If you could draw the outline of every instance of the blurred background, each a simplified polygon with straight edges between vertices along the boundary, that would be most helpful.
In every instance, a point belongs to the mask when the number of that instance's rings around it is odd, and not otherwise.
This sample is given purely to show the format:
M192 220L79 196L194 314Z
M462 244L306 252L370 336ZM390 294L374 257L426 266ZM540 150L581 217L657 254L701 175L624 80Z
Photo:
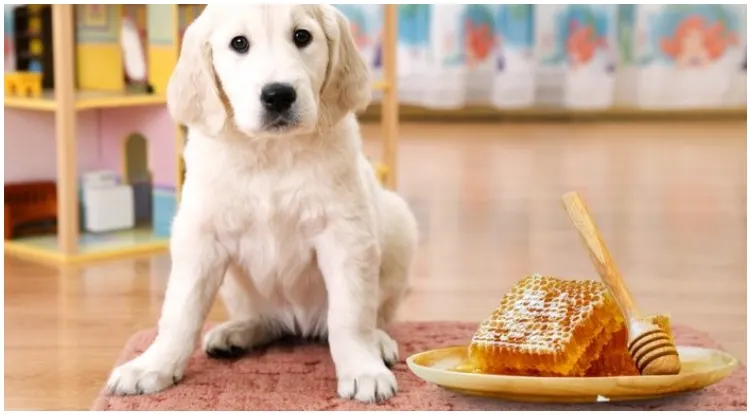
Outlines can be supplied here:
M365 151L379 169L384 185L402 193L416 213L422 235L409 295L399 313L400 320L482 320L496 307L504 292L525 275L537 273L565 278L598 278L559 200L563 193L576 189L587 202L640 307L647 313L669 313L674 323L701 330L746 363L746 5L397 5L336 5L349 19L356 44L375 75L375 102L361 116ZM203 9L203 5L5 5L5 136L5 409L86 409L100 388L129 335L157 324L170 265L166 248L184 174L181 158L185 130L173 124L165 108L164 89L178 55L183 30ZM209 316L213 322L225 318L219 303Z
M744 106L746 101L745 7L741 5L481 5L477 4L449 5L399 5L398 52L399 102L430 108L455 109L473 105L484 105L499 109L558 107L570 109L623 107L650 108L703 108ZM359 48L376 73L382 70L383 20L380 5L341 5L341 9L350 18Z

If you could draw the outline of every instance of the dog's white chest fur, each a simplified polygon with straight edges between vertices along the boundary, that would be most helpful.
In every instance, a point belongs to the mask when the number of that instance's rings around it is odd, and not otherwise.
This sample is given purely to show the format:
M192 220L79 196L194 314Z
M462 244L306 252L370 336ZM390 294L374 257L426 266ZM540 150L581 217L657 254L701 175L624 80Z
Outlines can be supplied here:
M186 184L195 188L186 190L186 195L195 193L206 199L201 204L201 217L217 236L219 244L226 250L232 265L242 270L240 278L247 278L252 285L250 289L260 308L290 311L298 309L308 315L310 306L325 310L325 304L320 304L321 296L325 297L325 286L316 262L313 240L326 226L326 214L325 195L319 187L312 184L314 173L298 167L286 169L279 165L267 165L259 168L252 156L226 144L200 138L190 143L186 149L185 158L190 177ZM207 152L220 156L221 162L209 161L204 157ZM297 321L298 325L305 326L305 322Z
M308 194L301 188L296 189L280 189L273 191L250 191L250 199L238 212L246 211L248 217L231 224L226 223L219 226L227 226L227 239L221 242L228 247L232 261L241 266L247 277L251 279L259 295L277 307L285 305L293 307L305 306L305 293L301 286L308 286L312 284L323 286L323 282L315 262L313 239L324 228L323 206L315 195ZM254 189L266 189L275 178L261 177L255 180ZM302 284L300 278L306 278L312 281Z

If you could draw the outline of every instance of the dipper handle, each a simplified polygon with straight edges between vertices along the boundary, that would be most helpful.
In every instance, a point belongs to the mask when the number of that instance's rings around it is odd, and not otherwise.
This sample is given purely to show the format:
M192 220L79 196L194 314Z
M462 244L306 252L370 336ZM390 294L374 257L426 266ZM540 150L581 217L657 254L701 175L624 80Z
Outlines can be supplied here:
M623 282L621 275L596 226L591 217L585 204L576 192L568 192L561 198L569 216L578 231L581 238L588 249L591 259L597 271L615 299L629 326L631 318L640 318L636 305L630 292Z

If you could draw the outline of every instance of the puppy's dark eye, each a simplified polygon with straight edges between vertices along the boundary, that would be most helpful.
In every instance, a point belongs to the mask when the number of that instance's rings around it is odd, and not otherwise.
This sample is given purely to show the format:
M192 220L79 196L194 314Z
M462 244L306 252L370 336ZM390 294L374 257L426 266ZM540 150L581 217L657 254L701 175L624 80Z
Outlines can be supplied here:
M303 48L310 44L312 40L312 34L306 30L300 29L294 32L293 38L295 45L299 48Z
M230 45L233 50L238 53L245 53L249 50L250 44L249 40L244 36L236 36L231 40Z

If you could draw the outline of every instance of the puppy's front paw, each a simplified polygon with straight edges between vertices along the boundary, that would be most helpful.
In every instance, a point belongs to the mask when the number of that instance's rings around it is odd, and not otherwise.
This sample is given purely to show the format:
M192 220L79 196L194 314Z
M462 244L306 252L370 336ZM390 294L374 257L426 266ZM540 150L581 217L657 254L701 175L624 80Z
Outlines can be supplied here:
M394 396L397 390L397 383L395 377L392 372L385 367L375 371L365 371L358 373L355 372L342 374L338 380L338 393L340 397L347 399L355 399L362 402L371 403L381 402L389 399Z
M119 395L152 394L161 391L177 383L182 377L182 371L171 367L162 367L151 363L142 356L115 369L112 373L108 381L106 390L108 394Z

